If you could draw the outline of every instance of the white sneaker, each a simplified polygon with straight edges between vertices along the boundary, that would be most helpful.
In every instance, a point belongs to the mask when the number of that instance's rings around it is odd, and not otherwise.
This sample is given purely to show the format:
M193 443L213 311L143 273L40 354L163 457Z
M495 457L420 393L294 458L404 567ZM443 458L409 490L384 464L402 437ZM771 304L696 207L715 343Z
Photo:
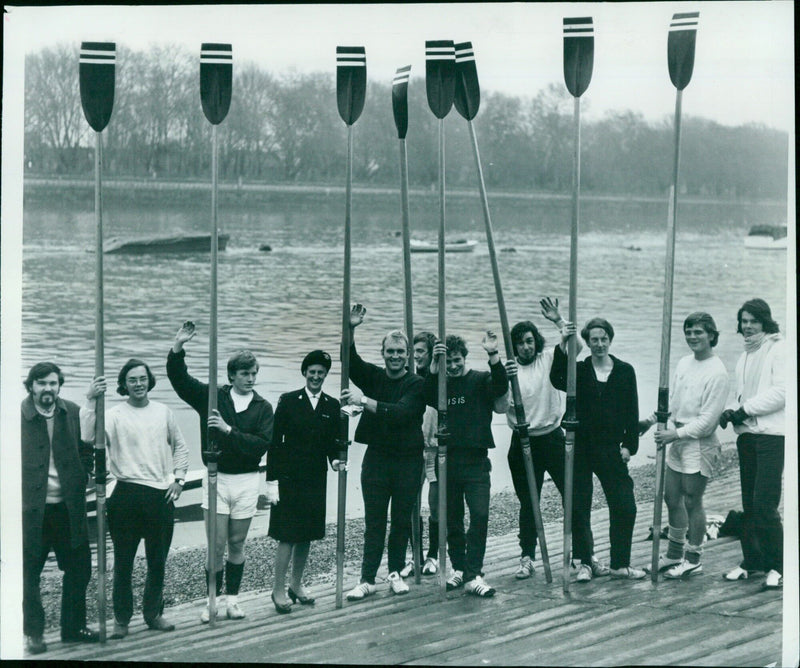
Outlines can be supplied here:
M455 570L451 576L446 582L446 590L449 591L459 588L463 585L463 571Z
M660 554L658 560L658 572L662 573L682 563L683 559L681 558L670 558L666 557L662 554ZM649 564L644 567L645 573L650 573L652 569Z
M591 568L593 577L599 577L608 576L610 573L610 569L607 565L602 563L592 555L592 561Z
M477 576L465 584L464 588L467 593L480 597L492 597L495 593L495 589L488 585L481 576Z
M684 559L681 563L665 571L663 577L669 579L687 579L694 575L702 572L702 563L693 564Z
M581 563L578 567L576 577L576 581L581 582L588 582L592 580L592 569L589 565Z
M377 589L376 585L364 582L355 587L346 595L346 599L351 601L360 600L375 593Z
M207 603L206 605L201 613L200 618L201 623L206 624L210 622L210 617L209 606ZM215 611L215 619L219 617L220 610L218 604Z
M519 580L530 578L534 574L535 570L533 562L530 557L526 555L520 558L520 564L518 569L515 574L515 578Z
M413 561L409 561L399 573L400 577L403 578L409 577L409 576L414 574L414 565Z
M438 571L438 560L432 557L428 557L425 562L422 568L422 575L435 575Z
M242 610L237 602L235 603L229 603L227 606L226 615L228 619L241 619L245 618L245 614Z
M741 566L737 566L731 570L727 572L723 575L723 579L727 581L732 581L745 580L749 578L749 573L745 568L744 570Z
M395 571L389 574L388 579L391 592L398 595L408 594L409 588L401 576L397 571Z
M782 576L777 570L771 569L767 574L766 579L763 586L766 589L777 589L782 587Z
M645 578L647 574L644 570L635 568L630 566L628 567L623 567L619 569L610 569L610 575L612 579L626 579L637 580Z

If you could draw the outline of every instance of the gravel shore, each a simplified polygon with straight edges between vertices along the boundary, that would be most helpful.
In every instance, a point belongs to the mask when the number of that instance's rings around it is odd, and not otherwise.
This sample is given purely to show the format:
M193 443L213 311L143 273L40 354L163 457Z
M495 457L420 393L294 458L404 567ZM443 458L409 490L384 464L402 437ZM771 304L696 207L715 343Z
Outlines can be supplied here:
M172 550L167 563L164 597L166 608L205 597L204 548L179 549ZM276 542L267 536L258 536L247 540L246 546L247 564L240 591L271 591ZM336 524L329 524L323 540L312 543L304 580L307 585L335 583L336 553ZM490 505L489 537L517 533L519 504L513 490L492 494ZM54 570L42 574L41 591L48 630L58 629L61 592L61 574ZM651 513L654 494L654 463L629 470L634 482L636 500L641 512ZM347 521L345 536L345 569L358 571L362 555L364 524L362 518ZM561 497L551 480L546 480L542 490L540 504L544 523L560 520L562 516ZM738 484L738 460L735 448L725 447L718 464L717 475L710 484ZM141 594L146 573L146 565L143 558L137 558L133 573L135 618L141 614ZM96 600L96 571L87 591L87 614L90 626L95 626L97 617ZM596 477L594 481L593 509L605 507L605 498ZM108 598L108 611L111 616L112 572L106 574ZM422 543L427 546L427 534Z

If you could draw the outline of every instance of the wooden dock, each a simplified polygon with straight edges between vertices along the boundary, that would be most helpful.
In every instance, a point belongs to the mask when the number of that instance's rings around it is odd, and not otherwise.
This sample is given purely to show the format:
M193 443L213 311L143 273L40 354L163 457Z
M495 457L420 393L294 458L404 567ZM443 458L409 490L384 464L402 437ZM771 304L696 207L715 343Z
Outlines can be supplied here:
M723 581L722 574L741 560L739 540L724 537L706 543L703 561L704 572L687 581L619 581L600 577L587 584L572 581L569 595L563 594L561 577L562 541L561 525L548 524L546 530L554 581L547 585L540 562L532 579L517 582L518 548L515 534L489 539L484 569L487 581L498 590L492 599L480 599L455 591L442 598L435 578L427 577L418 586L409 578L410 594L398 597L390 594L387 583L380 581L376 595L336 610L333 585L324 585L308 588L317 599L315 607L295 605L291 614L278 616L267 592L240 593L240 602L248 617L234 621L221 618L213 629L198 622L203 600L167 609L165 615L178 626L173 633L148 631L140 617L132 621L128 638L108 641L103 645L62 645L56 632L47 635L48 653L31 658L50 660L370 664L603 666L639 665L767 666L782 662L782 590L762 590L763 577L733 584ZM711 483L705 499L707 512L725 516L730 509L741 508L736 474ZM645 540L652 517L652 505L640 506L634 535L632 563L640 567L649 563L652 543ZM604 508L592 513L597 557L608 560L608 511ZM345 590L357 583L358 564L348 564ZM384 563L378 577L387 575Z

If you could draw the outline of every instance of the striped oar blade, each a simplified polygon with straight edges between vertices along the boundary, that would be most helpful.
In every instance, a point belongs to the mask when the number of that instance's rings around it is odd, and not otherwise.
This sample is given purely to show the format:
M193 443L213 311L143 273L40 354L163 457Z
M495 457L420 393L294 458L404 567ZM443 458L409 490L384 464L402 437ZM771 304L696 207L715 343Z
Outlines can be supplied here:
M431 110L437 118L442 119L446 117L453 105L455 86L455 49L453 40L435 40L426 42L426 89L429 106Z
M586 91L592 78L594 42L593 31L593 22L591 17L582 17L580 18L563 18L563 24L564 30L563 63L565 82L570 94L578 98Z
M112 42L82 42L79 60L79 79L81 103L85 117L90 126L97 132L101 132L107 125L112 114L115 92L115 75L116 45Z
M361 46L352 47L340 46L336 48L337 60L337 100L339 113L343 121L348 125L352 125L360 116L364 107L367 77L365 48Z
M675 13L670 24L668 39L668 60L669 72L672 83L678 90L682 90L689 84L693 72L697 26L699 18L699 12Z
M392 105L395 123L397 130L399 139L405 139L408 127L408 110L407 93L411 67L412 66L408 65L397 69L393 80L392 91Z
M218 125L225 119L230 106L232 91L232 48L231 44L209 43L202 43L200 59L200 94L203 111L208 121L214 125Z
M470 122L477 115L480 104L480 90L472 42L464 42L455 45L455 60L456 80L454 100L454 104L459 114Z

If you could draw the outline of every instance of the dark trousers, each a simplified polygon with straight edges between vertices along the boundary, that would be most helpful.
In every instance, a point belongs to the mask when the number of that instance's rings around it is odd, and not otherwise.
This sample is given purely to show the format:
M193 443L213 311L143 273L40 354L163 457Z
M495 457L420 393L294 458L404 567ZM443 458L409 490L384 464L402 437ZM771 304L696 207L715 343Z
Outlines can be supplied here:
M142 485L119 481L107 503L109 531L114 547L113 603L115 619L119 623L125 625L129 623L133 613L132 572L138 545L144 538L147 569L142 605L143 616L146 623L151 622L163 612L163 590L166 561L171 543L174 525L174 504L165 500L166 491Z
M610 568L617 569L630 566L631 541L637 511L633 488L633 482L628 472L628 466L622 459L618 445L592 445L582 448L576 446L574 477L574 503L578 514L582 515L588 528L586 532L573 534L574 557L583 563L590 564L593 551L593 539L590 523L593 488L592 472L596 475L600 481L607 501L610 524L609 530L610 548Z
M400 457L385 454L368 447L362 463L361 481L365 510L365 523L364 546L361 574L362 581L373 583L382 557L386 535L387 513L391 501L391 524L388 542L388 568L390 573L402 570L405 563L406 549L410 539L412 513L420 485L423 466L422 452L418 456Z
M515 493L520 502L518 538L522 556L534 558L538 535L535 523L519 433L513 432L508 455L508 461ZM531 454L537 491L540 496L545 473L549 473L561 496L563 504L565 473L565 437L561 428L557 428L551 432L537 436L530 436ZM573 503L572 524L573 543L585 544L591 541L589 518L585 513L578 512L577 504ZM573 483L573 500L575 487Z
M51 549L55 552L58 566L63 573L60 624L62 638L72 636L86 625L86 590L91 577L91 559L88 541L72 548L68 512L65 503L45 504L43 522L41 550L37 553L23 549L23 632L29 636L42 636L45 625L45 616L40 593L40 580L42 571Z
M486 546L490 495L490 479L491 463L485 449L458 448L448 451L447 466L447 534L448 552L453 569L463 571L465 583L483 574L482 569ZM469 527L465 534L464 528L465 502L469 512Z
M744 513L741 540L743 556L742 568L750 570L775 570L783 574L783 529L778 507L781 497L785 436L753 434L746 433L738 436L737 447L739 460L742 501Z

